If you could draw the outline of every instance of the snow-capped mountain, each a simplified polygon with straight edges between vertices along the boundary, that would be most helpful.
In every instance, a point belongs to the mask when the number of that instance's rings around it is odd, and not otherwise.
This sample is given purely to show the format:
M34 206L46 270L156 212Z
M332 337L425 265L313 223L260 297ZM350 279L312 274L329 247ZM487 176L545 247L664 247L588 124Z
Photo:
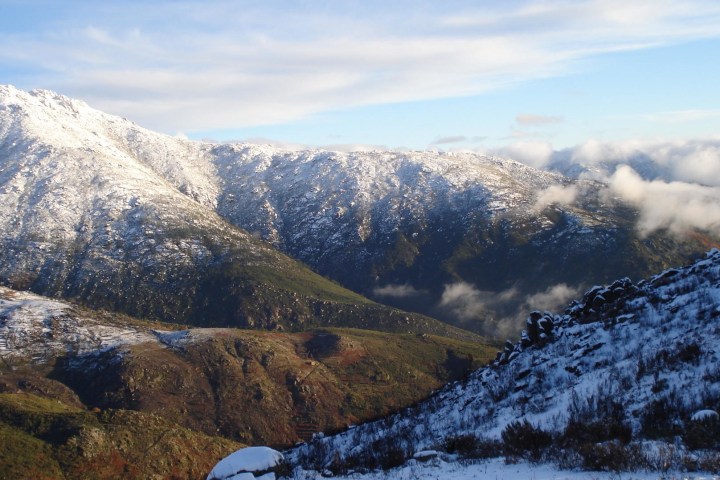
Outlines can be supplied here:
M622 276L640 277L675 264L686 262L707 249L707 238L702 235L683 240L663 232L643 238L636 232L637 211L613 198L605 185L541 171L511 160L466 153L406 152L372 152L350 153L318 151L284 152L262 146L223 145L212 148L213 162L218 172L225 172L219 186L218 213L232 223L255 232L285 252L348 287L383 302L432 315L489 334L498 334L490 317L512 318L525 308L529 298L540 295L549 300L558 289L569 293L550 306L559 306L581 288ZM465 291L465 296L453 297L453 286Z
M214 210L219 194L219 177L209 155L209 146L152 133L125 120L95 111L83 103L45 91L24 92L4 85L0 93L0 280L11 287L79 299L93 306L123 311L139 316L204 325L230 325L271 328L337 324L395 331L433 332L454 336L466 335L430 319L381 307L321 277L219 216Z
M433 315L476 330L494 334L492 318L513 317L539 294L549 303L563 301L579 288L623 276L636 277L688 261L714 241L701 233L683 240L662 232L642 238L635 231L636 211L611 197L603 183L575 180L531 168L515 161L478 155L424 152L331 152L319 150L289 152L266 146L193 142L148 131L126 120L99 112L81 102L46 91L25 92L3 85L0 90L0 220L2 239L0 278L12 286L91 300L93 304L115 308L130 296L136 299L130 313L177 319L198 314L208 290L186 280L191 271L205 271L215 283L224 283L229 258L244 265L243 276L258 278L250 269L274 272L271 284L283 284L290 275L296 292L309 282L255 235L339 283L385 303ZM282 315L273 306L240 308L245 324L272 325L291 312L292 294L283 299ZM178 306L170 308L157 298L177 290L185 291ZM226 299L241 292L244 298L263 281L215 295ZM311 288L333 297L331 284ZM278 296L261 287L263 299ZM227 312L215 311L210 316L227 318Z
M319 470L342 471L397 467L418 458L484 457L505 455L555 461L565 466L604 469L650 468L717 469L718 463L701 464L709 459L717 463L720 396L720 251L712 250L705 259L685 268L667 270L637 285L626 278L603 287L594 287L561 314L534 311L529 317L519 343L508 343L492 364L470 375L467 380L448 385L428 400L381 421L360 425L336 436L319 437L285 454L291 465L308 470L308 479ZM647 445L648 440L661 442Z

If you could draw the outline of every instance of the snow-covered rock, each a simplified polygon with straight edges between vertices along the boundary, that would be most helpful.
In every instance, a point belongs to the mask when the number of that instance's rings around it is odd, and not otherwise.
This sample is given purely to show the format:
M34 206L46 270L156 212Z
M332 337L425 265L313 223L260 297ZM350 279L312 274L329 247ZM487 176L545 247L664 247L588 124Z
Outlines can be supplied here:
M156 341L150 333L132 325L111 325L79 313L69 304L39 296L28 292L20 292L0 287L0 356L7 363L20 362L45 363L66 355L79 356L100 352L116 347Z
M247 447L231 454L219 462L208 475L207 480L251 480L255 479L274 480L275 476L273 470L284 462L284 458L281 453L268 447Z
M703 409L705 410L700 410L696 412L691 416L691 421L717 420L720 416L715 410Z

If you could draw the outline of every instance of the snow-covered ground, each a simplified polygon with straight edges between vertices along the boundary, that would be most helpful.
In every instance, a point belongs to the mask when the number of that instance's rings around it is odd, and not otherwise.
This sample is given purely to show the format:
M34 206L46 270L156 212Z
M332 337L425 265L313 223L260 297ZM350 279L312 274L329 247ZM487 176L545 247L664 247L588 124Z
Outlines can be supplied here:
M45 363L65 354L80 355L106 350L118 346L157 341L152 334L131 326L115 326L102 323L86 316L77 314L69 304L39 296L28 292L19 292L0 286L0 358L6 363L29 361L33 363Z
M534 464L522 461L517 463L506 463L503 457L481 461L465 462L436 459L426 462L410 461L404 466L394 469L363 474L359 473L333 477L337 479L368 480L476 480L480 479L495 480L720 480L720 476L706 473L659 472L595 472L563 470L548 464ZM318 478L317 472L299 470L292 478L296 480L313 480Z
M7 364L25 363L44 364L65 356L80 357L97 354L118 347L126 347L139 344L159 344L171 349L182 349L185 345L207 341L222 330L210 328L172 331L157 330L113 319L111 313L100 319L89 311L85 312L66 302L23 291L17 291L0 286L0 360Z

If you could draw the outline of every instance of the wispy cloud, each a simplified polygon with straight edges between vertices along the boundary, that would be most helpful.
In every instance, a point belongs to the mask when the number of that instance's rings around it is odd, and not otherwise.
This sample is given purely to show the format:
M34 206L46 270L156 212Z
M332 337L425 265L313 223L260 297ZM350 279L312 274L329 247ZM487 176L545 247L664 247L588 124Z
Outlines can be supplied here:
M533 114L518 114L516 117L516 121L521 125L533 126L542 125L555 124L560 123L564 120L560 117L554 116L549 116Z
M579 67L577 62L601 53L638 49L720 35L720 3L704 0L665 0L626 2L601 0L532 2L524 1L480 7L474 2L456 0L452 2L386 5L375 1L337 5L333 2L308 9L292 8L285 2L126 2L109 5L59 2L58 13L72 12L45 24L44 32L0 34L0 64L6 68L24 69L27 84L47 87L88 100L93 106L129 117L149 127L171 132L204 130L286 122L322 112L359 106L479 94L517 82L562 75ZM523 119L537 125L542 117Z
M563 282L549 287L544 291L537 292L526 297L523 305L519 311L524 314L532 310L540 310L554 312L558 312L565 308L571 300L577 298L581 292L581 288L569 286Z
M545 290L524 294L514 287L497 292L481 290L465 281L446 285L438 305L443 312L448 313L460 323L481 331L486 335L498 338L513 338L523 327L523 323L530 311L535 310L544 310L555 312L563 310L571 299L576 298L581 291L580 287L573 287L563 283L550 286Z
M716 118L720 117L720 109L689 109L687 110L682 110L661 112L639 115L639 118L647 121L659 123L671 123L669 124L692 122Z
M378 297L405 298L417 297L426 293L408 284L389 284L384 286L375 288L372 293Z
M449 136L439 137L432 142L431 145L437 145L448 144L459 143L467 141L469 137L458 135L456 136Z

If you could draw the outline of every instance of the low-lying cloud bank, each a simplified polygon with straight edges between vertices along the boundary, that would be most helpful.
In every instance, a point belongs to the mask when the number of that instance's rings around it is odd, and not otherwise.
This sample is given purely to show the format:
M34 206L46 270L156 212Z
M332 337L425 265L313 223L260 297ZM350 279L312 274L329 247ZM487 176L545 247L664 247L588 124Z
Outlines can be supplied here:
M648 234L656 230L665 229L680 235L694 228L720 234L720 188L678 181L668 182L658 180L646 181L637 172L627 165L620 165L609 180L610 190L619 197L638 208L640 215L637 226L641 234Z
M483 334L500 339L513 338L517 335L530 311L535 310L545 310L555 312L562 311L572 299L578 298L582 288L569 286L563 283L550 286L546 290L536 292L532 294L524 294L516 288L511 288L498 292L480 290L465 281L446 285L437 307L441 311L458 319L461 324L465 324L475 330L479 329Z
M491 153L512 158L533 167L558 172L573 178L595 180L605 183L610 187L606 201L619 200L630 204L639 210L638 229L643 236L658 230L666 230L680 236L696 228L720 236L720 137L678 141L642 141L608 142L590 141L570 149L554 150L550 144L542 142L522 142L505 147ZM578 196L577 188L565 186L554 186L537 193L535 209L539 210L552 204L571 205Z
M402 298L412 298L428 293L417 289L411 285L407 284L390 284L373 289L373 295L377 297Z

